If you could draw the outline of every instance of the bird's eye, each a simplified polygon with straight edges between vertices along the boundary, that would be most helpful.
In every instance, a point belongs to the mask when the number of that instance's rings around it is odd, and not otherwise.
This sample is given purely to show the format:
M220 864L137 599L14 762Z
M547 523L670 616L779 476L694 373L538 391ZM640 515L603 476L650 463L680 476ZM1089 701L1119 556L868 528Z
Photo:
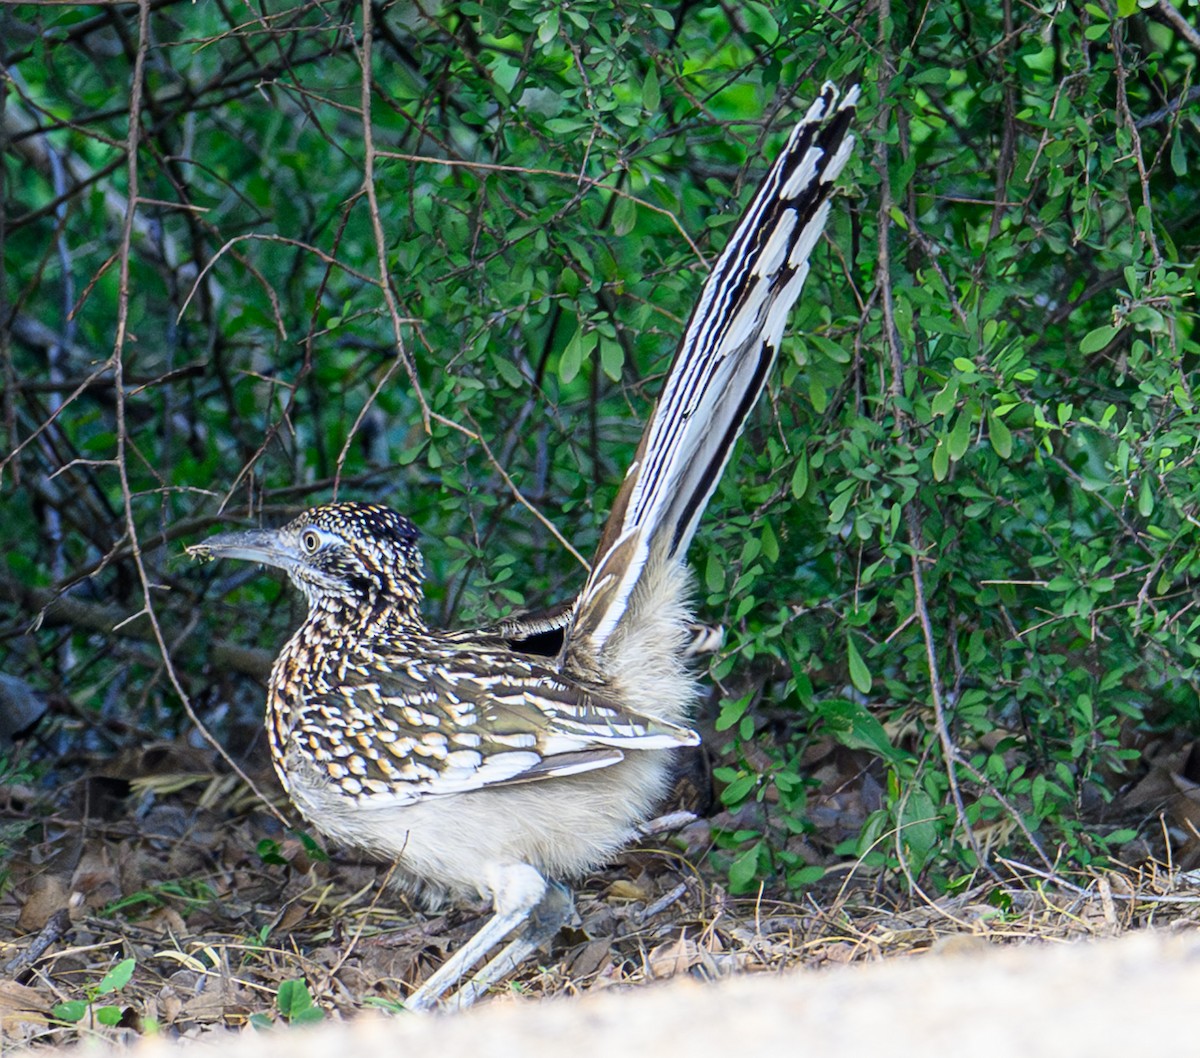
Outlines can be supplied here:
M302 545L307 553L314 554L319 550L321 542L319 534L313 530L309 530L304 532L301 538Z

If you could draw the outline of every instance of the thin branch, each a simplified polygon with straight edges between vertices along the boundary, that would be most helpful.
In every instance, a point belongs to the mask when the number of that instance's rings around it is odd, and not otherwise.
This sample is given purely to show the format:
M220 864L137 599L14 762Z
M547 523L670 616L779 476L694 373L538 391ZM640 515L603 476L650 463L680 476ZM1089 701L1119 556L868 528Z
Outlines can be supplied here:
M1169 0L1158 0L1157 9L1166 21L1172 25L1189 44L1194 49L1200 52L1200 33L1179 11Z
M135 216L138 207L139 149L145 62L149 46L150 0L139 0L138 38L130 96L128 141L126 151L129 194L119 253L119 282L117 316L113 353L109 362L113 372L116 403L116 462L123 499L125 529L143 593L145 615L152 627L154 637L163 659L167 676L189 717L202 736L266 807L286 826L287 820L241 768L201 721L178 677L153 604L154 589L147 571L137 533L133 495L127 467L128 428L123 377L123 352L127 342L130 296L130 263Z
M361 113L364 150L364 170L363 187L366 194L374 239L380 286L391 320L397 357L404 367L421 409L425 433L430 434L432 414L421 387L415 368L404 343L401 315L391 288L387 263L386 243L375 185L375 160L377 156L373 137L371 104L373 80L371 61L372 39L372 17L371 0L363 0L362 9L363 30L360 48L361 80Z
M937 736L940 742L950 791L963 834L982 868L993 874L968 818L956 773L957 749L950 734L942 692L935 637L928 611L923 573L921 567L925 548L920 514L915 497L904 504L904 515L911 548L911 567L915 609L922 629ZM881 134L876 141L877 166L880 180L880 199L878 213L877 281L883 316L883 328L891 369L890 389L895 426L906 446L910 449L908 416L903 407L904 385L903 349L897 323L890 277L891 267L888 239L892 225L890 215L894 204L891 191L887 138ZM886 69L890 70L890 0L878 0L879 50L886 60ZM892 118L892 108L886 99L881 102L878 125L885 132Z
M628 199L637 205L667 218L687 243L702 265L709 267L707 259L674 212L605 182L609 176L598 178L590 177L581 172L572 173L546 168L518 166L457 159L450 159L396 152L378 151L377 157L414 162L491 171L509 172L527 175L541 175L554 177L581 186L604 190L615 196Z

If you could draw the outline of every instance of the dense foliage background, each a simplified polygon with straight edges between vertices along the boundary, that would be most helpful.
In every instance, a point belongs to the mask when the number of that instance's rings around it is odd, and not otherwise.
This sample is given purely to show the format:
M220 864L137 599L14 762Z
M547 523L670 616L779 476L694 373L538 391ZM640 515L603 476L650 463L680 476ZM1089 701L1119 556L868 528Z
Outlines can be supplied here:
M589 554L705 271L764 166L824 79L864 85L859 140L775 378L694 546L700 616L728 629L707 724L722 804L715 861L737 889L810 883L841 861L944 889L1001 853L1039 868L1112 856L1195 853L1190 745L1197 731L1198 513L1195 262L1200 233L1196 7L1148 2L801 3L588 2L152 3L1 8L0 358L3 362L3 673L57 700L58 726L40 744L96 751L205 724L227 746L256 726L261 693L249 678L295 621L296 600L256 570L192 566L181 549L223 521L279 522L298 507L334 497L381 499L424 527L431 619L463 623L570 597Z

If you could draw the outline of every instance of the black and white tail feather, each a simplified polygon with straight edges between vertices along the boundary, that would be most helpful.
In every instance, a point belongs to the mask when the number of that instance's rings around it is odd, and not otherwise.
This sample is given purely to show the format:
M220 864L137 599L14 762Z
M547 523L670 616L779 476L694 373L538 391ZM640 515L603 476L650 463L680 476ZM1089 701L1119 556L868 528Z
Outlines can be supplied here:
M848 131L860 93L855 85L839 103L836 86L827 82L769 171L707 279L671 365L665 385L609 517L589 579L577 601L563 646L562 661L565 670L621 677L620 668L645 668L642 657L631 664L623 647L662 636L657 629L640 629L642 623L684 627L687 581L681 567L700 518L773 367L787 319L809 272L809 257L825 227L835 181L853 151L855 139ZM678 652L678 644L663 642L663 653Z

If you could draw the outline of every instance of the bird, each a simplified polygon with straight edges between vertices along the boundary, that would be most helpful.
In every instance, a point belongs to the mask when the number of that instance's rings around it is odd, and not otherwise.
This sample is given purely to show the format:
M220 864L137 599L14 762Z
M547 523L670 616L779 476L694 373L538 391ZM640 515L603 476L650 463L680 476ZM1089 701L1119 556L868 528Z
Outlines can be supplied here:
M188 547L191 557L245 559L281 569L307 600L307 615L278 655L269 678L265 725L272 760L284 790L309 823L338 843L378 854L395 863L394 882L431 908L450 903L491 905L491 917L405 1000L408 1010L468 1006L553 936L574 911L568 883L610 859L651 816L670 779L673 750L699 743L689 719L699 684L686 659L692 632L687 548L749 415L761 395L829 213L835 181L853 151L852 120L860 93L827 83L789 135L702 286L652 413L604 528L586 581L572 604L548 615L466 630L431 629L422 615L423 567L417 528L406 516L380 504L342 501L313 507L278 529L230 530ZM532 650L531 640L550 633L556 650ZM499 953L470 973L498 945Z

